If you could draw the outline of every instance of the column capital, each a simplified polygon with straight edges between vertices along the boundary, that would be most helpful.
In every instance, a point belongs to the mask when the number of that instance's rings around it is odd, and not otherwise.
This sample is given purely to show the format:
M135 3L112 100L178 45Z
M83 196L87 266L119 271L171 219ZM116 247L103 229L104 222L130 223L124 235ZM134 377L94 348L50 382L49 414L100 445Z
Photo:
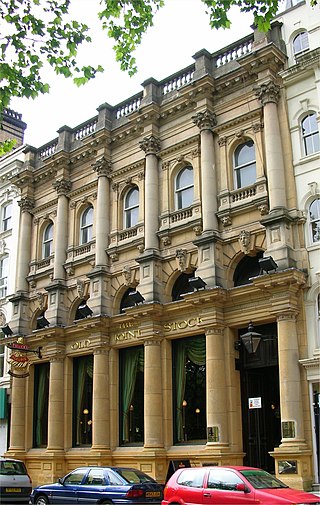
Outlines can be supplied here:
M25 198L21 198L21 199L18 203L19 207L20 207L22 212L27 212L32 213L32 211L34 207L34 199L27 197L23 197Z
M110 347L99 347L94 349L93 353L94 357L96 355L108 355L109 351L110 351Z
M144 346L160 346L161 342L162 339L157 335L153 337L151 336L144 340Z
M256 93L255 93L258 98L263 106L267 104L268 103L272 102L277 104L279 100L280 91L280 87L272 81L271 80L267 82L262 84L258 87L256 89Z
M211 335L216 335L220 336L224 334L224 326L210 326L212 327L205 328L205 334L206 336Z
M112 169L111 166L111 162L107 160L103 155L102 157L98 159L91 165L93 169L97 174L98 178L102 176L106 177L110 177Z
M192 120L200 130L200 131L207 130L211 130L215 127L217 123L215 114L207 109L205 111L199 112L196 115L192 116Z
M160 139L154 136L155 135L150 135L149 137L145 137L140 143L139 141L139 147L147 154L145 155L152 154L157 154L160 150L161 146L160 143Z
M277 314L276 317L277 321L293 321L293 323L296 319L298 312L293 310L287 310L287 311Z
M71 182L68 180L64 178L61 178L61 179L54 182L53 185L54 189L56 189L58 196L66 195L70 190L71 188Z

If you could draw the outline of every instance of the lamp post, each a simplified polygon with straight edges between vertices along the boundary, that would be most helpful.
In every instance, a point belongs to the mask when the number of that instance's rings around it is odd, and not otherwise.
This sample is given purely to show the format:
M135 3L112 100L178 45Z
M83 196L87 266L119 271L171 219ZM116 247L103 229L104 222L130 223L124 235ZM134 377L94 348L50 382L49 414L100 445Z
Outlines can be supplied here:
M88 442L87 437L88 433L87 426L87 417L89 413L89 411L86 407L83 411L84 419L84 443L87 444Z
M196 420L197 432L199 429L199 419L200 409L198 408L195 409L196 416Z
M133 422L134 406L131 404L129 408L129 441L132 442L133 442Z
M186 425L186 413L187 401L185 400L184 399L182 403L183 411L182 410L183 418L183 440L185 441L187 440Z

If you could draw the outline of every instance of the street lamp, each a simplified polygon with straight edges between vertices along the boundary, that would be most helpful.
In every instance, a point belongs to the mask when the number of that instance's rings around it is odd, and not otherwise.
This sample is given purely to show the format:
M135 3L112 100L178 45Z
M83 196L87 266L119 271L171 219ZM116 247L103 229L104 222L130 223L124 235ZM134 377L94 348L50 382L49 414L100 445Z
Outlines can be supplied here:
M261 334L254 331L254 327L253 326L252 321L250 321L248 327L248 332L244 334L240 335L240 340L237 342L235 342L235 346L236 350L240 349L241 345L243 345L248 353L249 354L254 354L257 350L259 346L262 339L262 335Z

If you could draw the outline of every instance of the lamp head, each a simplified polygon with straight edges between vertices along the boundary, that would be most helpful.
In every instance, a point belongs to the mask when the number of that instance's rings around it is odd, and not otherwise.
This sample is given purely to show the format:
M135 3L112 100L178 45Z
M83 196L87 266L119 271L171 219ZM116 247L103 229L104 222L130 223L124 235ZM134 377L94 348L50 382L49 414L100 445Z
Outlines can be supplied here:
M267 273L271 272L269 271L273 271L275 272L278 267L278 266L274 260L271 256L267 256L269 257L265 257L258 259L259 265L261 270L260 273L261 275L264 270Z
M205 289L206 283L204 280L199 277L192 277L188 279L188 281L189 285L195 290Z
M137 304L142 303L146 300L144 298L139 291L133 291L128 294L128 299L132 301L134 305L139 305Z

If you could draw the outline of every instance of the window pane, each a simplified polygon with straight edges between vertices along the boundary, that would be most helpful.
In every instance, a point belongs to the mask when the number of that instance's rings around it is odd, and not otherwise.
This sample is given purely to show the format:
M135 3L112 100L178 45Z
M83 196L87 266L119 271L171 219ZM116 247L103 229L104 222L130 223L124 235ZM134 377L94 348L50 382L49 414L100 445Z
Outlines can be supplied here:
M177 177L177 179L176 188L179 189L183 188L187 186L193 185L193 167L189 166L180 171L180 172Z
M93 355L89 355L73 359L73 446L92 445L92 401L93 379Z
M47 258L48 257L52 254L53 234L53 225L51 222L46 228L44 233L43 248L43 258Z
M12 225L11 227L12 208L12 204L11 203L4 206L3 211L3 222L2 227L3 231L7 231L7 230L11 229Z
M137 188L132 188L127 194L124 201L124 227L129 228L136 225L138 223L139 211L139 192Z
M174 435L175 443L180 443L207 439L206 420L206 344L204 335L175 340L172 342L173 358L173 387L174 409Z
M189 188L179 192L177 195L178 201L178 209L186 208L187 207L193 204L193 193L194 195L193 187L192 187L190 188Z
M248 141L247 143L243 144L236 149L235 154L235 162L236 168L237 166L246 164L255 160L255 151L253 143L253 141Z
M81 244L84 244L92 240L93 220L93 209L94 208L90 207L83 212L81 219L80 241Z
M33 447L38 448L47 446L48 426L48 413L49 391L49 380L50 366L48 362L43 364L37 365L35 367L34 396L34 406L33 429Z
M309 47L308 39L308 35L307 32L301 32L294 38L293 43L293 51L295 55L298 53L308 49Z
M256 182L256 174L255 151L255 146L252 140L238 146L236 150L235 149L234 159L235 179L236 187L239 188L251 185Z
M136 347L120 350L120 417L120 444L143 444L144 438L144 349L142 345Z

